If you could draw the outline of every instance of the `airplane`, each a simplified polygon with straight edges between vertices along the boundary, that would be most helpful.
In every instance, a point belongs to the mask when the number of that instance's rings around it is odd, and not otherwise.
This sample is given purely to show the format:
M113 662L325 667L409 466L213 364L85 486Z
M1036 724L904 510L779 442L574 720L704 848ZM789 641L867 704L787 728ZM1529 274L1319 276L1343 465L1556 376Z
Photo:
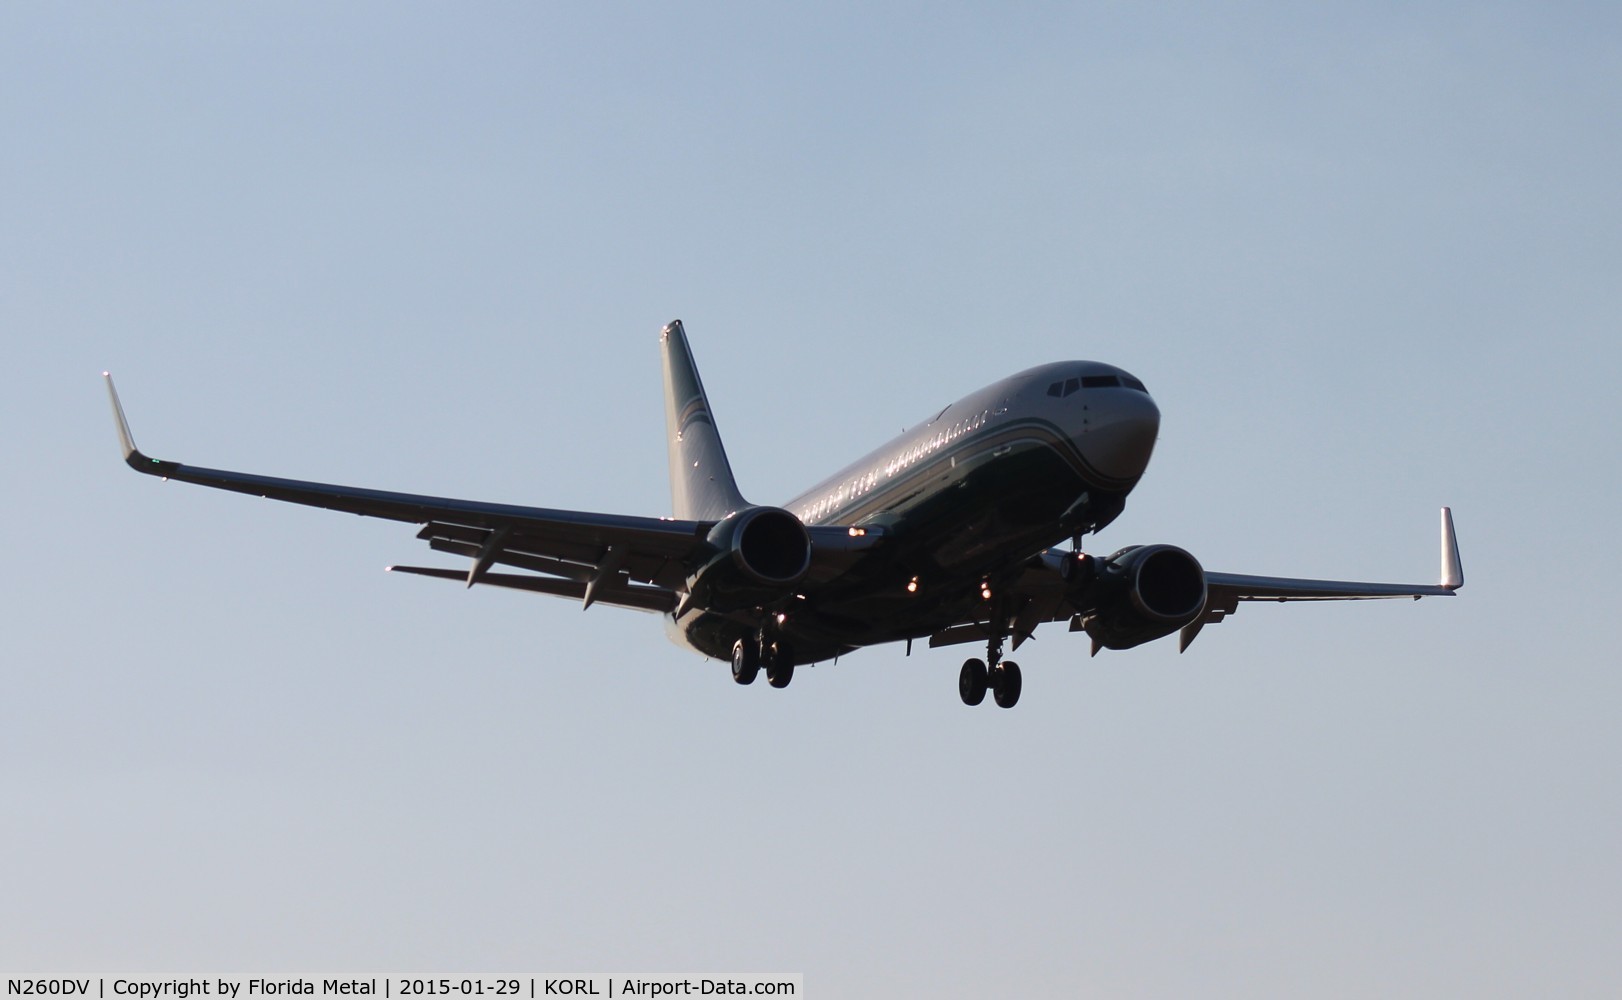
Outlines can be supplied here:
M999 707L1014 707L1022 692L1022 670L1004 655L1005 643L1017 650L1042 624L1060 622L1090 637L1092 650L1125 650L1178 631L1180 652L1203 630L1249 601L1348 600L1452 596L1464 583L1450 508L1441 508L1441 579L1434 585L1364 583L1207 572L1190 552L1171 544L1128 545L1106 556L1083 550L1082 539L1115 521L1149 462L1158 434L1160 412L1142 381L1118 367L1087 360L1046 364L1011 375L956 401L780 507L751 504L739 491L680 320L661 331L672 517L650 517L528 507L363 489L204 468L148 457L137 449L110 374L104 373L125 461L140 473L268 498L423 525L417 536L435 550L469 558L469 569L392 565L393 572L529 591L659 614L674 642L730 664L735 683L748 686L763 669L771 687L787 687L797 666L829 661L867 646L925 639L930 647L984 642L987 655L968 658L959 671L959 695L965 705L980 705L989 689Z

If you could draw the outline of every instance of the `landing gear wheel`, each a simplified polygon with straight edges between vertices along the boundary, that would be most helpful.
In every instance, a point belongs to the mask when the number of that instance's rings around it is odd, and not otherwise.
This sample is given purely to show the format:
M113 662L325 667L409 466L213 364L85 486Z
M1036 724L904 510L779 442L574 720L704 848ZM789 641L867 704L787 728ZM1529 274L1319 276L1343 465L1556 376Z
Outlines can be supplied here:
M762 658L768 682L774 688L784 688L792 681L794 667L791 651L781 643L773 642L762 646Z
M1020 669L1016 663L1009 661L1004 661L995 668L991 680L995 701L1001 708L1012 708L1018 703L1022 688L1022 678Z
M965 705L978 706L984 699L988 685L988 674L985 662L971 658L964 663L960 672L959 683L960 696Z
M756 644L746 639L740 639L735 642L732 653L732 675L736 683L742 685L751 684L755 679L759 669L759 650Z

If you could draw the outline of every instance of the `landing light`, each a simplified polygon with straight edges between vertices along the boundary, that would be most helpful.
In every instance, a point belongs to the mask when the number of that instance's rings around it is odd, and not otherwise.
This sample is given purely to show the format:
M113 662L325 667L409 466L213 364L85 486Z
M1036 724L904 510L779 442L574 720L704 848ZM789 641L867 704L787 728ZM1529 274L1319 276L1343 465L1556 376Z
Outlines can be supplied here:
M855 527L850 527L848 532L850 537L864 537L867 533L865 528Z
M915 575L907 584L906 589L908 593L916 593L918 589L918 579Z
M992 591L988 582L983 582L981 586L981 593L982 599L989 600L992 595Z

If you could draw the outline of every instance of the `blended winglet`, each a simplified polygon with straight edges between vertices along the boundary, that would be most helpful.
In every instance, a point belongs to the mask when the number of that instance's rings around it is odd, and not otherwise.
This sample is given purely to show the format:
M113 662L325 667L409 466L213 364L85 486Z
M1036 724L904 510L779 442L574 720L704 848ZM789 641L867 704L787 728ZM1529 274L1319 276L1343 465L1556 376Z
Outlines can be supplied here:
M127 462L142 457L134 442L110 372L103 371L103 376L106 381L112 408L121 442L124 457Z
M163 461L145 456L135 445L131 431L110 373L103 371L125 461L129 466L139 472L152 475L167 476L171 470L177 467L177 463Z
M1450 508L1443 506L1441 510L1441 573L1440 586L1450 591L1455 591L1463 586L1464 578L1460 554Z

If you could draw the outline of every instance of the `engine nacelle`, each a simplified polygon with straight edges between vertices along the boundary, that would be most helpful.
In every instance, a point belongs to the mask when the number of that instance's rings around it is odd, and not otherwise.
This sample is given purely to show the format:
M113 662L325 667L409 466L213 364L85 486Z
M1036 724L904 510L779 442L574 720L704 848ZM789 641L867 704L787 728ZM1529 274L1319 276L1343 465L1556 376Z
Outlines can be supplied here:
M717 523L706 538L713 554L689 576L688 587L694 603L720 612L768 603L787 595L806 575L811 566L812 544L804 525L792 513L777 507L752 507Z
M1184 549L1165 544L1127 547L1101 561L1095 576L1087 583L1094 596L1093 610L1083 616L1083 625L1088 634L1103 647L1116 650L1127 649L1171 633L1194 621L1203 611L1207 596L1206 578L1200 563Z

